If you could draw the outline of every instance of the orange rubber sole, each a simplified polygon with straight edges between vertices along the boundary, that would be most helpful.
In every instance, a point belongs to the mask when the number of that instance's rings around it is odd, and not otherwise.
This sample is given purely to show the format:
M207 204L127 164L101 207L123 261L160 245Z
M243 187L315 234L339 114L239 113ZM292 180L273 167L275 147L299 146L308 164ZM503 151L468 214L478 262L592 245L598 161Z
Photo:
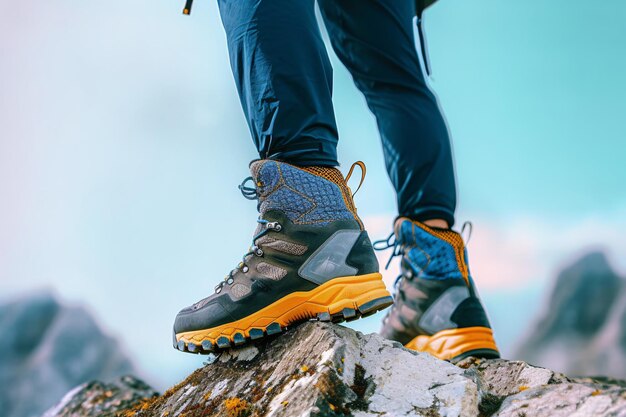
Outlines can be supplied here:
M405 345L406 348L422 352L427 352L440 359L455 362L474 353L478 356L499 357L499 353L494 339L492 329L485 327L467 327L469 328L451 329L443 330L431 336L422 335L418 336Z
M266 307L242 319L212 328L175 334L175 346L178 350L196 353L209 353L235 346L243 345L251 341L281 332L286 327L310 319L338 322L352 320L372 314L393 304L393 299L384 284L380 272L365 275L335 278L310 291L292 293L278 300Z

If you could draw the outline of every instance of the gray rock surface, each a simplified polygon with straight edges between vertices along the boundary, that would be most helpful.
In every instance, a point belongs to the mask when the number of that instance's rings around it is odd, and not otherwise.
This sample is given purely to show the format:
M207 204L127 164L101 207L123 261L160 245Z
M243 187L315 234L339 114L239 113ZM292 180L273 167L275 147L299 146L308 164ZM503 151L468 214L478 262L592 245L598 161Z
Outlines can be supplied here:
M565 269L558 275L551 295L543 313L537 319L516 352L515 356L528 362L551 368L573 375L605 375L617 378L626 378L626 280L616 274L608 263L603 253L593 252L584 256Z
M136 407L140 408L148 400L158 396L157 392L143 382L131 376L125 376L111 383L105 383L94 381L83 384L68 392L56 406L48 410L42 417L61 416L65 417L86 415L101 416L115 415L115 410L131 409Z
M571 378L547 369L533 366L521 361L493 360L480 360L469 358L457 366L468 369L465 375L475 380L478 386L480 416L522 417L563 417L626 416L626 381L591 378Z
M64 307L50 293L40 293L31 296L0 304L0 398L0 417L36 417L60 400L67 391L79 384L96 379L107 380L136 371L122 352L116 341L103 333L90 314L80 307Z
M102 392L113 392L118 386L86 385L71 392L59 406L47 413L45 417L89 417L115 415L122 417L201 417L224 416L228 417L311 416L323 417L346 416L362 417L377 416L399 417L410 416L432 417L525 416L626 416L626 391L624 382L588 379L571 379L547 369L535 367L519 361L467 359L457 366L438 360L427 354L415 353L376 335L364 335L342 326L315 322L308 322L275 339L254 346L233 350L213 358L211 363L197 370L185 380L162 395L153 397L149 389L129 389L124 401L96 402L98 406L93 408L94 398L102 398ZM109 398L116 398L125 390L117 390ZM84 403L91 404L86 407L76 407Z

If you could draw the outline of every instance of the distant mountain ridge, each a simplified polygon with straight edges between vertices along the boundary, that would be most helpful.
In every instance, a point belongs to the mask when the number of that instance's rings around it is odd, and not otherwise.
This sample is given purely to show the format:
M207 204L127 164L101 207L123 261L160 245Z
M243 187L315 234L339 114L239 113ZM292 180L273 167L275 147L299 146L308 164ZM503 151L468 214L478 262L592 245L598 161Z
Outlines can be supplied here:
M0 302L0 394L0 417L38 417L47 409L54 404L70 389L82 383L96 378L108 380L127 374L136 373L134 366L121 350L117 341L104 333L89 313L81 307L70 307L62 304L50 292L42 292L6 302Z
M602 252L592 252L585 255L559 273L547 305L518 349L516 357L534 364L550 367L561 372L577 375L605 375L617 378L626 378L626 280L613 270Z

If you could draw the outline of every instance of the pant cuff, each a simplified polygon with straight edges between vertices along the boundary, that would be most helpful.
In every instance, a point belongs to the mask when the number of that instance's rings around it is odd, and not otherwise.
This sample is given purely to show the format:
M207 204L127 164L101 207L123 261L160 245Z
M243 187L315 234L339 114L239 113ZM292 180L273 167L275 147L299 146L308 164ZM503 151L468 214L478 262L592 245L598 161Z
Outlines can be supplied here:
M399 215L402 217L406 217L423 223L424 221L436 219L441 219L445 220L448 224L451 229L455 222L454 212L450 210L443 207L438 207L433 206L427 207L419 208L410 213Z

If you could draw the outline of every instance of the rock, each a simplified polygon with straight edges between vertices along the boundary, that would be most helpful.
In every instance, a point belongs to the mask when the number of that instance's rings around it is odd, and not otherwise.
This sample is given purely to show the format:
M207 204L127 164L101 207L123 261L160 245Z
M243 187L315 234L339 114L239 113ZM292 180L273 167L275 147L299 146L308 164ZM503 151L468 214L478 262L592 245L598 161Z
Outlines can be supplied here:
M468 359L457 365L467 369L466 374L474 379L478 387L480 416L517 417L565 417L626 416L626 381L589 378L570 378L547 369L533 366L521 361L493 360Z
M517 351L515 356L526 361L574 375L606 375L618 378L626 378L626 281L615 273L602 253L594 252L584 256L559 274L545 311L537 320Z
M490 415L499 409L505 398L515 395L524 390L543 386L561 379L552 371L542 368L534 367L524 362L518 361L494 360L478 360L474 358L469 358L458 364L458 366L467 369L466 376L470 376L477 384L479 392L479 409L485 415Z
M267 343L225 353L146 406L136 407L132 415L143 416L182 415L189 416L341 416L349 414L361 416L377 416L381 413L397 416L433 415L464 416L476 415L478 409L476 384L464 374L464 370L424 354L418 354L375 335L363 335L350 329L330 324L308 322ZM93 416L97 414L85 413L80 416Z
M299 416L322 417L346 416L365 417L382 415L391 417L416 416L426 417L547 416L570 415L592 417L609 415L626 416L626 383L612 380L572 379L547 369L535 367L519 361L466 359L457 366L438 360L427 354L410 351L375 334L367 335L333 324L307 322L272 340L223 353L160 396L152 397L149 389L143 388L138 396L133 388L122 402L111 401L97 408L92 405L104 390L115 391L110 386L86 385L70 393L59 406L47 413L44 417L92 417L106 415L125 417L258 417ZM121 389L110 396L116 398L125 391ZM86 401L90 404L85 407L78 406Z
M624 389L617 387L613 387L602 390L598 387L572 383L562 383L545 386L541 386L526 390L519 394L505 398L499 410L492 416L503 417L518 417L522 416L535 417L581 417L610 416L626 416L626 403Z
M104 334L90 314L80 307L64 307L50 293L40 293L0 305L0 388L0 417L26 417L37 416L56 403L69 390L79 384L96 379L107 380L124 374L135 373L135 370L114 339Z
M46 412L42 417L66 417L86 415L103 416L114 415L116 410L129 409L140 407L149 399L157 396L159 394L142 381L130 376L125 376L112 383L104 383L93 381L79 386L67 393L58 405Z

